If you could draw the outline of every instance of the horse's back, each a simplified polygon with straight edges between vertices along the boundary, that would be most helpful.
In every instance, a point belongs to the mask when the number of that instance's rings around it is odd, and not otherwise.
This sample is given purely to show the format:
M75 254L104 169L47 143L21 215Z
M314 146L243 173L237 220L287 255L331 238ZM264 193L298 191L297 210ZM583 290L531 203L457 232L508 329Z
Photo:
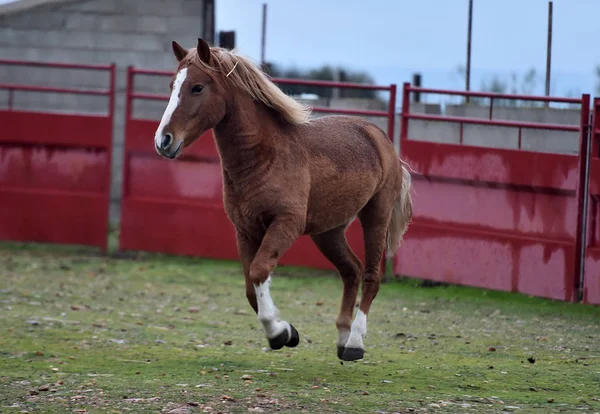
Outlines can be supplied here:
M394 165L390 166L390 162L396 165L397 157L393 144L382 129L372 122L358 117L342 116L331 116L315 119L302 133L302 140L308 154L313 157L325 159L333 164L340 171L371 171L383 173L390 167L395 168Z

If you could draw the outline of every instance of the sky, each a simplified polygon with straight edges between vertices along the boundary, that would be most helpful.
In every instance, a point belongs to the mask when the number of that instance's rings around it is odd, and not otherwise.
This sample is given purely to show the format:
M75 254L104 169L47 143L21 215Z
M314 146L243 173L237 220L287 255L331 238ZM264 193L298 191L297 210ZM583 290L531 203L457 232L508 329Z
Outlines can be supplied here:
M423 86L464 88L464 79L457 74L457 67L466 63L468 0L216 0L216 30L236 30L236 48L256 61L260 60L262 3L268 3L266 46L266 60L286 66L312 67L324 64L338 65L370 72L379 83L402 83L410 80L413 72L423 73ZM472 38L472 89L477 89L495 73L508 80L512 71L522 75L533 66L537 73L536 93L544 93L548 12L548 0L474 0ZM596 79L593 70L600 62L600 49L597 42L600 37L600 0L553 0L553 32L551 93L556 95L594 93Z
M464 89L464 78L458 74L457 68L466 63L468 0L216 0L216 30L236 30L236 45L238 49L258 62L260 58L262 3L268 3L266 47L266 60L282 65L309 68L325 64L336 65L368 72L381 84L395 83L399 85L410 80L414 72L421 72L424 87ZM545 78L548 0L474 0L472 46L472 89L478 89L495 74L507 82L514 71L520 76L533 67L538 74L534 93L543 93ZM553 33L551 91L553 95L577 95L595 92L596 80L594 69L600 62L600 23L600 0L553 0ZM182 39L181 44L192 48L194 42ZM0 0L1 4L11 0Z

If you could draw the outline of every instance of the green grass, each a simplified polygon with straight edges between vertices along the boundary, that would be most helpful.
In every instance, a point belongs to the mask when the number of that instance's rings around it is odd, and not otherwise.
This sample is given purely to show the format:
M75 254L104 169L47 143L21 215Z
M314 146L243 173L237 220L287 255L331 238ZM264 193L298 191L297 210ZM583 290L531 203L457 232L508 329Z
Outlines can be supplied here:
M365 360L341 364L337 358L335 321L341 295L341 281L332 273L279 267L271 291L283 317L293 323L302 336L299 348L269 351L260 326L245 297L243 277L237 263L138 254L128 258L102 257L84 249L0 244L0 412L216 412L504 412L572 412L581 410L600 411L600 308L463 287L422 287L418 281L405 279L383 285L370 313Z

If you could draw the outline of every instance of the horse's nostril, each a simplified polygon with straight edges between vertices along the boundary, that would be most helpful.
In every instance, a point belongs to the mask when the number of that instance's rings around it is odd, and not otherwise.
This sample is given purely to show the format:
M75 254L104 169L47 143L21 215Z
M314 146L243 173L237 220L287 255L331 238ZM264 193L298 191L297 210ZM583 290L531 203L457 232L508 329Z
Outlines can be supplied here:
M168 149L171 145L173 141L173 137L171 133L167 133L163 136L161 144L162 149Z

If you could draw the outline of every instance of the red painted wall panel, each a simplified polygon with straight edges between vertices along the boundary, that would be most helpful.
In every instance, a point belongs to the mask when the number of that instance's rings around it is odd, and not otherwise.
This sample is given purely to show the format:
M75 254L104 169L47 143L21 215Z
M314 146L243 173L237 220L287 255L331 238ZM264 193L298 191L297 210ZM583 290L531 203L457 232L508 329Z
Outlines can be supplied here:
M432 137L408 137L408 124L412 116L410 112L410 93L420 89L405 85L403 99L403 115L401 123L401 155L414 171L413 221L396 256L394 270L398 274L450 283L454 283L522 293L562 300L576 300L577 293L579 256L577 244L580 239L578 224L581 216L580 181L580 157L576 155L558 154L436 143L415 140ZM495 120L466 119L466 122L494 125ZM543 129L564 128L530 123L526 127ZM584 134L587 110L583 110L580 129ZM461 92L434 90L444 94L466 94ZM429 122L451 119L443 116L434 117ZM587 97L583 96L580 102L585 109ZM461 122L461 118L456 117L451 122ZM429 116L418 114L419 119Z
M588 187L588 213L586 219L587 229L585 243L586 248L584 262L583 302L587 303L600 305L600 98L596 98L593 103L592 122L590 130L591 139L590 160Z
M551 239L573 240L575 236L574 224L577 215L574 191L564 191L556 192L550 189L534 189L510 187L491 187L483 186L479 183L450 182L426 178L422 176L413 176L414 190L413 201L420 220L439 221L449 226L453 225L477 227L482 230L520 234L524 236Z
M583 291L583 302L591 304L600 305L600 248L597 247L593 248L588 248L586 253L585 262L585 275Z
M106 151L79 149L70 149L42 146L26 146L9 145L0 147L0 188L14 189L19 188L92 192L103 194L108 191L108 182L105 175L108 159Z
M159 123L153 120L143 120L133 119L127 125L127 147L130 152L144 152L153 151L154 145L154 135ZM187 159L204 158L218 159L218 154L211 131L207 131L190 146L186 148L183 158Z
M107 209L106 198L102 195L77 192L42 190L21 191L8 189L0 189L0 239L25 242L37 242L88 245L102 247L106 246L107 232Z
M110 195L112 136L114 108L115 65L93 65L21 61L1 59L0 65L37 67L39 69L101 71L108 75L108 86L104 89L66 88L20 84L1 84L0 89L8 92L8 109L0 110L0 204L0 239L30 242L45 242L96 246L106 252L108 239L108 211ZM40 111L12 111L13 96L24 91L31 93L47 93L104 96L106 101L106 115L97 115L74 113L56 113Z
M572 280L564 275L571 275L574 263L574 226L569 224L565 217L575 217L575 196L569 198L563 194L555 196L501 189L475 188L471 186L415 180L413 201L415 218L405 237L405 243L398 249L394 271L398 274L451 283L518 292L570 301L573 291Z
M108 116L101 116L74 114L44 113L2 110L0 114L0 125L4 126L0 136L0 143L10 143L22 145L27 144L74 147L97 148L107 149L111 146L112 124L107 122Z
M161 159L156 155L149 154L138 156L130 156L130 174L127 186L127 192L138 197L155 197L163 199L180 199L184 202L198 200L213 200L222 206L222 173L220 164L216 162L206 162L182 160L173 161Z

